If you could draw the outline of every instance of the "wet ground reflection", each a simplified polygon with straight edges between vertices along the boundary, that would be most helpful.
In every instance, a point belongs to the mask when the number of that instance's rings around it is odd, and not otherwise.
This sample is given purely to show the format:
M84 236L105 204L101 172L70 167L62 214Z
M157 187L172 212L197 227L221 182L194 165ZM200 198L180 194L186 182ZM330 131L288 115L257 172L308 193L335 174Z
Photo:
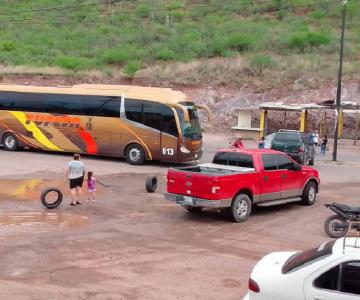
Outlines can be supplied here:
M51 231L56 231L65 229L69 229L80 228L88 225L89 221L88 217L75 214L62 213L44 212L20 212L16 213L7 213L0 215L0 237L11 236L23 233L39 233Z
M64 180L55 180L33 179L0 179L0 200L9 200L32 201L39 201L41 192L46 188L50 187L54 187L58 188L66 195L68 192L68 182ZM100 185L97 185L97 195L101 195L104 191L104 187ZM83 189L84 195L86 192L86 181L84 181Z

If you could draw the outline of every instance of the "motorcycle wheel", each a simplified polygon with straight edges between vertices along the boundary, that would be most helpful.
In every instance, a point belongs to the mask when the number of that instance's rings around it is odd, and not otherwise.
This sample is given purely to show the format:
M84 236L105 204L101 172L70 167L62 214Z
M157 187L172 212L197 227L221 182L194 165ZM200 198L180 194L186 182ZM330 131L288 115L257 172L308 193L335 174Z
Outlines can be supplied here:
M340 216L336 215L332 215L326 219L324 226L324 231L325 229L326 234L332 238L339 238L345 236L348 230L349 226L349 224L346 219Z

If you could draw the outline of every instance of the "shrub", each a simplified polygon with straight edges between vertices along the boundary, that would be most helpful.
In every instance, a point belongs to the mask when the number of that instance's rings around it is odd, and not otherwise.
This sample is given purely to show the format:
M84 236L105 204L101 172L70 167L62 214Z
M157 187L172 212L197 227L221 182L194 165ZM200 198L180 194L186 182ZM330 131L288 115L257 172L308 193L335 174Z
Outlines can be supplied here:
M166 61L175 59L176 53L173 51L169 49L165 48L158 50L155 56L157 59Z
M137 61L129 61L125 67L124 66L123 72L125 75L131 79L133 79L133 78L138 70L140 69L140 63Z
M129 49L123 48L125 49L108 49L104 51L101 57L101 60L106 63L109 64L121 63L120 64L127 62L131 57L133 53L134 49Z
M14 41L4 41L1 46L1 48L2 50L10 52L16 49L16 45Z
M250 49L254 43L254 39L252 36L245 34L239 33L235 33L226 38L225 43L226 48L236 50L240 52L242 52Z
M91 69L92 63L89 59L77 57L70 56L66 56L62 55L55 58L53 62L56 65L63 68L75 71L87 69Z
M309 46L314 47L316 47L322 45L326 45L330 43L330 39L328 35L321 33L313 32L309 32L307 36Z
M140 3L136 8L136 15L141 18L146 18L150 17L150 12L152 12L152 9L150 5L145 3Z
M327 35L323 33L311 32L301 32L299 33L293 34L290 38L288 42L288 47L292 49L298 49L301 51L308 47L317 47L321 45L326 45L330 43L330 37Z
M210 46L211 47L211 51L210 52L209 57L214 56L225 56L228 50L227 51L224 39L218 38L219 39L214 39Z
M322 19L326 16L325 12L321 11L315 11L311 13L310 16L315 19Z
M272 66L275 64L271 57L266 55L256 55L251 59L250 66L253 72L257 74L262 74L263 70Z

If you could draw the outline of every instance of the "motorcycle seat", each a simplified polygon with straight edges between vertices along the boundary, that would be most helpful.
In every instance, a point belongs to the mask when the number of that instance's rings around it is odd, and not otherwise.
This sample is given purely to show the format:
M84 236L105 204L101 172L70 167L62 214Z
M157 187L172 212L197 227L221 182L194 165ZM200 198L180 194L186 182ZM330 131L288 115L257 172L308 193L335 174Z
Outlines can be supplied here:
M333 205L346 212L360 213L360 207L353 207L341 204L335 203Z

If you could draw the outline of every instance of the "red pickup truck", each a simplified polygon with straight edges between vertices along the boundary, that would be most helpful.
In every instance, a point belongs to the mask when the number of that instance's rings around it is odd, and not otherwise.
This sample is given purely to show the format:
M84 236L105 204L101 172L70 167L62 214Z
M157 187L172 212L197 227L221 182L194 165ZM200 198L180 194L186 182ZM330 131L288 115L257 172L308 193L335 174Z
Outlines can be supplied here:
M266 149L220 149L216 154L212 162L193 166L168 169L167 180L167 192L165 198L181 205L190 212L200 212L202 208L227 209L235 222L243 222L249 217L253 205L266 206L298 201L305 205L313 205L319 190L320 181L318 171L309 167L301 166L284 153L278 151Z

